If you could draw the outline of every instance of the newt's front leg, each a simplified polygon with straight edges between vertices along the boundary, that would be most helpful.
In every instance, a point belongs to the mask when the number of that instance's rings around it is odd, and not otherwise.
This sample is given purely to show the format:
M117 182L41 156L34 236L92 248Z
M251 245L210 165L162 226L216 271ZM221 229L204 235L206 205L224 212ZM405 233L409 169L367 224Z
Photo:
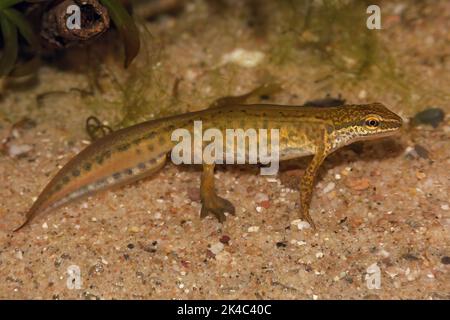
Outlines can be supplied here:
M218 196L215 189L214 174L214 164L204 164L201 179L201 183L200 190L202 206L200 215L202 219L209 214L213 214L222 224L226 220L225 211L231 214L235 214L235 209L232 203L225 199Z
M324 150L320 149L315 155L308 166L301 180L300 187L300 218L308 222L314 230L316 228L314 223L309 213L310 204L311 202L315 179L319 168L325 158L327 154Z

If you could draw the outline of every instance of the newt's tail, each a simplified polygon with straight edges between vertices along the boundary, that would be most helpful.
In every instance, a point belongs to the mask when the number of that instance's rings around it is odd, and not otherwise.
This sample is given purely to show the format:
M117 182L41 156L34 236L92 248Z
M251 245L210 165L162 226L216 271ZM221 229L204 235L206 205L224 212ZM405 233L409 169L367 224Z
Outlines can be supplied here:
M13 232L16 232L20 230L28 224L32 219L39 211L39 204L37 200L28 211L25 216L25 221L18 227L13 230Z

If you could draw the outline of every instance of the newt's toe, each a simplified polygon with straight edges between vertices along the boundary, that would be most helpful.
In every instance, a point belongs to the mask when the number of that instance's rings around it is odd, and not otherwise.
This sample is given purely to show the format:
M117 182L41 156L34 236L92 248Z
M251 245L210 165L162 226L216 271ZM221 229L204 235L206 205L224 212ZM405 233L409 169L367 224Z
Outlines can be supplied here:
M203 201L200 215L202 219L203 218L210 214L214 215L218 220L219 222L223 223L226 219L225 212L235 215L235 208L233 204L229 201L225 199L218 196L213 197L213 198Z

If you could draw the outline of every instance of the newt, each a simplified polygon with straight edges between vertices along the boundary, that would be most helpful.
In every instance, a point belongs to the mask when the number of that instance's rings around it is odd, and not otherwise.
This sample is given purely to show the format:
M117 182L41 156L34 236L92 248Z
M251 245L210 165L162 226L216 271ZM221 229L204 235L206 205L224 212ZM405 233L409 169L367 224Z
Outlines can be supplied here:
M336 107L312 107L266 104L233 104L221 105L198 111L148 121L115 131L93 142L68 162L51 180L25 215L25 221L16 231L28 224L36 215L56 208L87 195L91 195L99 191L130 183L148 176L162 168L176 142L171 140L171 133L178 127L193 131L193 121L202 121L204 129L217 128L223 132L228 128L240 128L245 130L249 128L279 129L279 150L280 160L309 156L313 156L300 182L300 218L308 222L315 229L315 225L309 213L309 209L316 175L321 164L328 155L339 148L357 141L373 139L388 136L398 132L402 125L402 119L380 103L358 105L348 105ZM235 214L235 208L231 202L219 196L215 188L214 173L215 164L203 164L200 187L201 201L202 205L200 214L202 218L210 214L223 223L226 218L225 213Z

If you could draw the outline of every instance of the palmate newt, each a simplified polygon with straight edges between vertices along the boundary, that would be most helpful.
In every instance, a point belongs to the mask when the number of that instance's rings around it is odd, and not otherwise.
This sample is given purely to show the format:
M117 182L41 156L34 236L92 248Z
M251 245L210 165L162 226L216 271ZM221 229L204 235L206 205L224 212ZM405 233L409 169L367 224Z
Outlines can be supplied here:
M400 130L403 120L380 103L361 105L350 105L335 107L310 107L264 104L243 105L237 104L228 104L199 111L148 121L113 132L93 142L67 163L48 184L26 214L26 220L16 231L26 225L35 215L66 204L73 200L116 186L127 184L150 175L163 167L171 150L177 142L171 140L171 133L178 128L193 130L193 121L202 121L204 129L217 128L223 132L228 128L240 128L245 130L251 128L278 129L280 160L313 155L300 183L300 218L307 221L315 228L309 212L315 177L321 164L330 153L352 142L388 136ZM225 219L225 213L235 214L235 208L229 201L217 195L214 180L214 164L203 164L200 192L202 202L201 217L212 214L222 223Z

